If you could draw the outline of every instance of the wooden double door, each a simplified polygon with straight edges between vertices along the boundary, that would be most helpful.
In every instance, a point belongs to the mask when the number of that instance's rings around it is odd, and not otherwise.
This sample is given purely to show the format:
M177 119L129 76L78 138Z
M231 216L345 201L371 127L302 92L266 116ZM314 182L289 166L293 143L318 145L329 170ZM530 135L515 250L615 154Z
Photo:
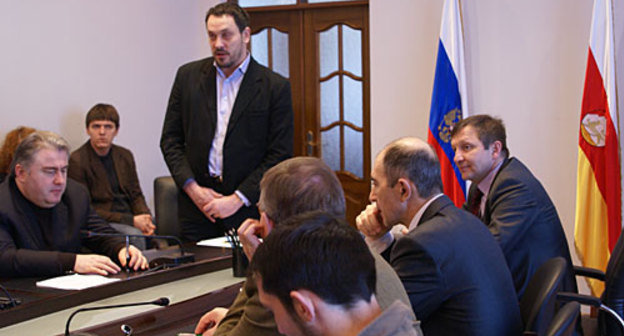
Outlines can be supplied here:
M367 205L370 188L370 95L368 5L366 0L319 5L306 4L302 5L248 8L252 28L251 51L254 58L259 62L288 78L291 83L295 116L295 155L315 156L323 159L337 174L343 187L347 204L347 220L353 224L355 216Z

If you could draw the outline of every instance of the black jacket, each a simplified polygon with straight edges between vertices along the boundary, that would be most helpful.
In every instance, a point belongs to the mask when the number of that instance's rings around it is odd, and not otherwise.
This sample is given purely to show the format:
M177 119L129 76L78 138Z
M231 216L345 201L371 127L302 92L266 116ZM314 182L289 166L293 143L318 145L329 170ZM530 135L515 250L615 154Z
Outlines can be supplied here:
M0 186L0 275L8 277L16 277L49 276L60 275L73 269L76 254L80 252L83 245L93 252L109 256L113 261L117 261L117 253L124 245L123 239L114 237L102 237L82 238L81 231L90 231L116 233L105 221L98 216L90 205L88 193L84 187L68 178L66 189L59 204L52 208L52 235L44 235L44 231L39 224L31 203L23 197L16 185L13 177L8 177Z
M265 171L293 155L293 114L290 84L286 79L259 64L252 57L241 84L230 117L224 141L223 151L222 183L220 192L227 196L238 190L250 201L251 207L242 207L239 212L228 219L232 223L224 223L230 227L237 226L250 215L250 208L254 210L259 197L259 183ZM212 58L208 58L189 63L179 68L173 85L163 126L160 145L166 163L177 185L181 188L188 179L194 178L200 186L215 188L213 182L209 176L208 163L209 155L217 124L216 73ZM179 206L180 217L186 217L187 222L195 222L199 225L209 225L208 221L192 202L182 191Z
M499 246L485 226L473 215L454 206L448 197L442 196L429 205L423 214L417 227L403 237L397 239L392 246L382 253L389 261L404 284L416 316L422 321L421 325L424 335L519 335L522 331L521 317L512 279Z

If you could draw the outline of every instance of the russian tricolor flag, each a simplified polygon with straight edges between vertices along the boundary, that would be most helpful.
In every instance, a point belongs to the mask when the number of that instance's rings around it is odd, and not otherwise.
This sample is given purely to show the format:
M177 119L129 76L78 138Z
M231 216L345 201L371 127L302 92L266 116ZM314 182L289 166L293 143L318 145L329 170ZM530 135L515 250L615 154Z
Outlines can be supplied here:
M450 130L453 125L460 120L468 115L467 110L467 101L464 60L462 23L458 0L445 0L443 10L439 45L431 105L428 137L428 141L435 149L440 161L444 192L459 207L465 202L466 192L466 184L453 160L454 152L451 146Z

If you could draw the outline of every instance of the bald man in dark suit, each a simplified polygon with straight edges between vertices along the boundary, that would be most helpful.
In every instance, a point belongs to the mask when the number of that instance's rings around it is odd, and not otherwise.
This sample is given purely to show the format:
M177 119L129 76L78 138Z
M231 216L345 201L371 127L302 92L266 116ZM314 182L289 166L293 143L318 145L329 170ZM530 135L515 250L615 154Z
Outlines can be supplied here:
M377 156L371 176L373 181L370 197L371 203L356 219L358 229L364 234L371 249L380 253L393 267L406 289L415 313L422 322L422 329L425 335L519 335L523 331L520 313L511 276L499 246L485 226L474 216L456 207L442 192L439 161L433 149L425 142L416 138L404 138L392 142ZM406 225L407 229L391 232L392 227L400 223Z

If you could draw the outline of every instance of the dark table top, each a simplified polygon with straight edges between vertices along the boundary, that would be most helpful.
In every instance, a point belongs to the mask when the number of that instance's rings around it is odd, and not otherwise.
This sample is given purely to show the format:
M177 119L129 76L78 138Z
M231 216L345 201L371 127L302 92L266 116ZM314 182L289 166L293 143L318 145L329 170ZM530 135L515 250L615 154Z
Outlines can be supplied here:
M0 311L0 328L71 307L101 299L177 280L228 268L232 266L230 249L207 247L200 247L193 245L185 249L191 253L195 253L195 261L193 262L166 269L131 272L127 273L123 271L113 276L123 280L82 290L62 290L36 287L36 282L45 278L0 278L0 282L14 298L19 298L23 302L18 306ZM151 260L164 254L174 252L174 249L154 251L145 251L145 255ZM4 296L1 291L0 296Z
M109 322L96 326L76 331L85 335L121 335L121 325L126 325L132 327L134 336L171 336L180 333L193 333L196 325L199 320L204 313L216 307L229 307L238 294L242 284L242 278L241 282L185 301L137 315Z

